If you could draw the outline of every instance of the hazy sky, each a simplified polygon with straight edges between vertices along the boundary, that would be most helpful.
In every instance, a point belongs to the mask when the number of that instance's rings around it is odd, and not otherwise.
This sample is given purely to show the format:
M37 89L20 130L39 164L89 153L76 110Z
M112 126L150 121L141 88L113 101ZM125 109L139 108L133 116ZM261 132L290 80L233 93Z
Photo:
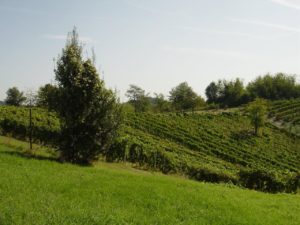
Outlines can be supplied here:
M246 83L259 75L267 73L283 72L295 74L300 74L300 0L50 0L0 0L0 99L4 99L6 90L10 87L17 86L22 90L37 89L40 85L54 81L54 65L53 58L58 56L65 44L66 35L75 25L83 42L88 50L94 47L97 58L97 67L104 71L104 76L107 86L119 89L122 99L129 84L137 84L150 93L161 92L168 95L169 89L186 80L199 94L204 95L204 89L211 81L219 79L232 79L240 76Z

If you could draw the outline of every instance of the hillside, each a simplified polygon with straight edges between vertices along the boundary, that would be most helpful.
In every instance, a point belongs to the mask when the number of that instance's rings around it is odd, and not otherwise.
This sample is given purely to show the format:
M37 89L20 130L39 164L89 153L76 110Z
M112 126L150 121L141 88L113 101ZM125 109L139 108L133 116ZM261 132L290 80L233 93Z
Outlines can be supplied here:
M232 112L189 114L177 114L173 113L165 114L140 113L140 114L129 113L125 115L125 122L120 131L120 136L106 155L108 161L130 161L140 168L163 171L165 173L179 173L194 179L215 182L230 182L248 187L271 192L284 191L290 192L291 188L286 186L292 184L297 186L297 182L288 180L296 178L294 174L300 171L300 140L294 138L269 123L264 130L262 138L253 135L253 130L248 119L240 110ZM25 138L28 134L28 122L25 108L2 107L0 111L0 124L6 134L12 133L16 136ZM37 141L47 142L55 139L58 128L58 122L54 115L40 109L34 109L34 117L33 121L34 127L33 133Z
M6 138L0 137L0 220L1 225L20 224L75 224L200 224L234 224L291 225L300 223L300 195L279 194L275 195L240 189L233 186L202 183L179 178L135 170L123 164L115 164L99 163L93 167L84 167L59 163L48 158L38 150L36 158L27 157L23 150L28 144Z
M272 118L272 122L276 125L285 129L289 132L299 135L300 135L300 99L294 99L290 100L286 100L276 101L275 102L271 104L270 117Z

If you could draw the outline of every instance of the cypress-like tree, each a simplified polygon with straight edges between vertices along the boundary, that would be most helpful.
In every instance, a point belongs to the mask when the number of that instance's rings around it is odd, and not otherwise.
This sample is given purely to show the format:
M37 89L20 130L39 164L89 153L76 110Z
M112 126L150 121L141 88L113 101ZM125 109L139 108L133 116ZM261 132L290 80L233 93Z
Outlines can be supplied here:
M91 59L84 60L82 56L82 45L79 43L78 34L75 27L68 36L66 45L61 54L57 62L57 67L55 70L56 79L58 83L59 94L57 98L58 106L57 110L61 121L61 137L59 143L59 147L62 159L71 162L83 164L88 164L97 159L99 155L107 150L115 137L120 123L121 115L120 105L114 92L105 88L104 81L100 79L96 69Z

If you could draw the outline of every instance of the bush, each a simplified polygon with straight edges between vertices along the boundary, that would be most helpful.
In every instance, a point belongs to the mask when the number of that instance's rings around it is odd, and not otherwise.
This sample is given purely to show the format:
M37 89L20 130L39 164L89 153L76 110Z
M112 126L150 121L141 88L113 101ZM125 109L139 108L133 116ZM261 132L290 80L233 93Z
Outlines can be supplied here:
M240 183L247 188L261 191L274 193L281 192L286 192L290 193L292 192L296 192L300 185L300 174L296 174L290 173L286 174L286 176L280 176L275 172L271 171L267 171L258 169L259 170L241 170L239 174L240 179Z
M191 167L189 170L189 177L199 181L205 181L215 183L220 183L222 182L227 183L232 182L230 183L236 184L237 183L237 179L231 175L218 171L214 171L210 169L206 168L199 168Z

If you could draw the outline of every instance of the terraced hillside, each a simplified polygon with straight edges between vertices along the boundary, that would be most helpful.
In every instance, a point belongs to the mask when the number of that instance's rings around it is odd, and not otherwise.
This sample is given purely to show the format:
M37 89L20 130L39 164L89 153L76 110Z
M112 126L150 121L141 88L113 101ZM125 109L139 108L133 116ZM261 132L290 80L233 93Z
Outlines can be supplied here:
M129 114L126 118L126 125L123 129L124 133L135 139L149 152L154 151L161 151L168 155L171 160L171 165L177 165L178 168L184 170L183 166L210 168L217 171L222 171L234 175L242 168L250 167L255 169L260 168L268 170L285 171L300 171L300 141L292 139L287 135L271 125L266 126L262 137L256 137L252 135L252 128L247 118L239 113L222 113L213 115L209 114L188 114L184 115L168 114Z
M259 185L258 189L263 189L268 185L264 182L275 182L276 188L270 191L276 191L278 186L280 191L286 190L284 185L291 182L285 179L295 176L292 174L300 171L300 140L292 137L269 123L260 138L253 135L253 129L248 120L240 111L232 112L193 114L178 114L172 113L164 114L141 113L137 114L131 113L125 115L125 122L120 131L120 136L106 154L107 159L113 161L129 161L140 167L147 169L159 170L168 173L181 173L194 179L215 182L225 182L242 183L245 187L255 188ZM26 119L20 117L24 108L5 107L6 113L1 112L0 126L5 127L9 121L13 121L6 134L22 132L21 137L25 137L28 132L28 124ZM38 135L42 132L41 138L47 137L47 129L49 129L49 137L55 137L58 121L52 113L50 121L47 112L39 109L33 109L37 111L34 126L34 134L36 134L36 141L40 139ZM252 176L266 179L261 183L248 183ZM52 119L56 125L48 125ZM263 174L255 172L258 170L263 171ZM7 113L11 109L15 114ZM14 130L15 125L18 129Z
M270 116L277 125L282 127L291 132L296 134L300 134L300 99L294 99L290 100L283 100L274 102L271 104L270 115Z

